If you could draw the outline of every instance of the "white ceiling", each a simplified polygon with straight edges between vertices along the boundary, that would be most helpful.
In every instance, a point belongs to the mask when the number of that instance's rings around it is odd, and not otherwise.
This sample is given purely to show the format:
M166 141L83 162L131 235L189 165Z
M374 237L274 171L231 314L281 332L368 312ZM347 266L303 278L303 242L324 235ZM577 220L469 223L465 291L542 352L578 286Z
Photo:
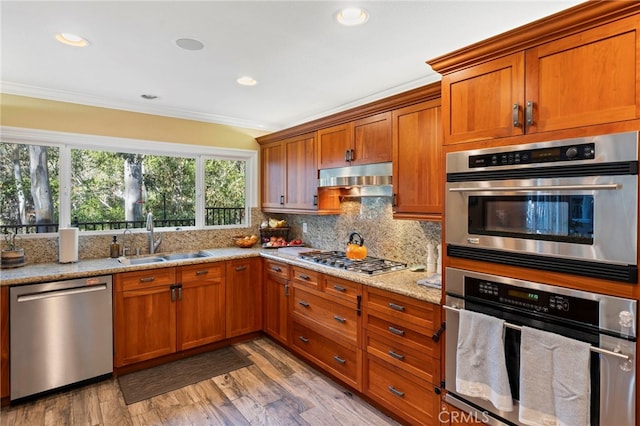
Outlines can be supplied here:
M269 131L288 127L440 80L425 61L572 6L583 1L249 1L2 1L0 5L1 23L1 91L6 93L185 118ZM343 27L334 20L335 13L344 5L359 5L369 11L370 19L364 26ZM69 32L84 36L90 43L87 48L75 48L61 44L53 38L57 32ZM175 43L177 38L199 39L205 46L202 51L181 50ZM259 81L255 87L237 85L236 78L248 74ZM159 97L151 101L140 98L141 94L153 94Z

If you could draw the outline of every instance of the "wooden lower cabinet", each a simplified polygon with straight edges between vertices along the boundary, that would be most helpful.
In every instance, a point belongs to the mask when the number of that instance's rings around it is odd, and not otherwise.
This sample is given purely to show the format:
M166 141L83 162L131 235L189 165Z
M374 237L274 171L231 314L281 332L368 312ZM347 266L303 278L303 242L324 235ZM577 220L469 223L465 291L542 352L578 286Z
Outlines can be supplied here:
M264 331L270 336L281 343L288 345L289 317L289 282L290 268L287 264L270 260L265 260L263 272L264 282Z
M228 338L242 335L261 330L263 322L262 313L262 262L259 257L249 258L226 261L226 337Z
M159 357L224 339L225 335L225 321L224 262L218 262L179 267L161 268L150 270L114 274L114 306L115 366L119 367Z

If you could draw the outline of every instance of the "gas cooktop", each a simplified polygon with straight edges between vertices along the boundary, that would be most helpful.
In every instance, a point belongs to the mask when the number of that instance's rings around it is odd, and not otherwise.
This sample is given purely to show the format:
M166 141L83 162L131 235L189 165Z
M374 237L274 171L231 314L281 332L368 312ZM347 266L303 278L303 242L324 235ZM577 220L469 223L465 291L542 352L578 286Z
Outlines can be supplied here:
M311 251L298 254L299 258L308 261L348 271L362 273L372 275L401 270L406 268L407 264L396 261L367 256L367 257L361 260L351 260L346 257L346 253L341 251Z

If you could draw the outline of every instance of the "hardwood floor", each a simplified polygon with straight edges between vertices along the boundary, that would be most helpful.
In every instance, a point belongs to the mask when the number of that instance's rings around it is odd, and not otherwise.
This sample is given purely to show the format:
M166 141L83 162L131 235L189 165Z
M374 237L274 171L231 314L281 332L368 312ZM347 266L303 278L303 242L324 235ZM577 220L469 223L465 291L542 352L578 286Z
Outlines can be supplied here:
M130 405L125 404L117 380L113 378L98 383L56 394L12 407L4 407L0 413L0 424L4 426L15 425L195 425L358 425L398 425L394 421L342 387L299 360L267 338L258 338L235 346L253 361L253 365L161 395Z

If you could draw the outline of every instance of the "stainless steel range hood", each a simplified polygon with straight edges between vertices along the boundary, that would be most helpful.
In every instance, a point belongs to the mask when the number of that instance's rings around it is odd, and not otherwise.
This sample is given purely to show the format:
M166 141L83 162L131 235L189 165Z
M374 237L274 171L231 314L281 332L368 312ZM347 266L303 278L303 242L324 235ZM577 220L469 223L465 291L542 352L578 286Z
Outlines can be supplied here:
M392 196L392 162L356 166L352 166L337 168L320 170L319 175L318 188L338 188L343 189L342 196L350 197L375 196Z

